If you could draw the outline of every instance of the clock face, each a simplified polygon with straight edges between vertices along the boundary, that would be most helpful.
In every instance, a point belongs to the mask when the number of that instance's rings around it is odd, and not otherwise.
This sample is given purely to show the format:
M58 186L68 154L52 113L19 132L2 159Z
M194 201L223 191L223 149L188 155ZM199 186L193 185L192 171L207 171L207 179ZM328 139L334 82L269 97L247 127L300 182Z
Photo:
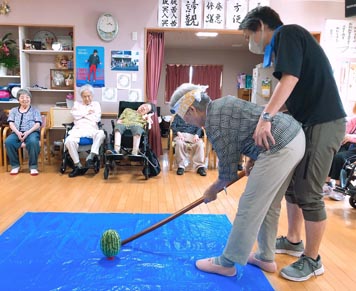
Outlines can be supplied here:
M105 13L100 16L97 22L97 32L100 38L105 41L110 41L114 39L117 36L118 32L118 23L116 19L110 14L109 13Z

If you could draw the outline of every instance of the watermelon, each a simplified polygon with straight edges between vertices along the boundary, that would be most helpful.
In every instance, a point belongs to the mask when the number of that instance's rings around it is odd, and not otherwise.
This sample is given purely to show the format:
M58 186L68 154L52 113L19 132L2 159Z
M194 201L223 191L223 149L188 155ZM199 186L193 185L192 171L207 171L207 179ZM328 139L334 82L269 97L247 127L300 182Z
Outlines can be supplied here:
M102 235L100 243L100 246L103 253L106 257L111 258L117 255L120 249L121 245L121 239L117 231L116 231L112 229L107 229Z

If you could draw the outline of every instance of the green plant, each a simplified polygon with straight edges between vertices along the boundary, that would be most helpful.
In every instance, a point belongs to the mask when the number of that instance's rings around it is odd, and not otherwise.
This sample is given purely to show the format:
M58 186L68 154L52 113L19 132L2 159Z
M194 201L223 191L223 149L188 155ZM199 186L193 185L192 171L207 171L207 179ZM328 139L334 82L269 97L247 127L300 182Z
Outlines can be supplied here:
M18 66L19 62L18 63L17 46L16 41L9 37L13 34L11 33L6 33L2 38L0 41L0 64L4 64L6 68L12 69Z

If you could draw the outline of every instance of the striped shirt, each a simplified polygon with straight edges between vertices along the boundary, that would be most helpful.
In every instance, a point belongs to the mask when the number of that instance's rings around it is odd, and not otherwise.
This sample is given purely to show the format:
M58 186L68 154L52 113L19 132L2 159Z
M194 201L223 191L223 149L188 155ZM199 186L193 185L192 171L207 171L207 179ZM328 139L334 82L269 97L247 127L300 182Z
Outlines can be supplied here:
M259 153L267 150L256 146L253 138L253 134L264 108L263 106L248 102L233 96L226 96L210 102L207 109L207 118L205 124L207 136L217 154L219 161L219 179L226 180L234 180L238 179L237 172L241 154L245 155L257 161ZM290 115L279 112L273 118L271 131L275 141L274 145L270 144L270 152L275 153L284 147L298 134L301 129L301 125Z

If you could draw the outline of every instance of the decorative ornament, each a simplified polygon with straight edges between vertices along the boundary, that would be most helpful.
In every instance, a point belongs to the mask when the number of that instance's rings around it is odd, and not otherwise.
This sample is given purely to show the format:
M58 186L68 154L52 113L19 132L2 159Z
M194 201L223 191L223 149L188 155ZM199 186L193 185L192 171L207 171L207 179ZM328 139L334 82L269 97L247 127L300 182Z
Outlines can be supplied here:
M5 0L1 3L0 4L0 15L5 15L9 14L9 13L11 10L7 0Z
M56 56L55 63L57 69L68 69L68 63L70 60L68 56L63 54L60 54Z

